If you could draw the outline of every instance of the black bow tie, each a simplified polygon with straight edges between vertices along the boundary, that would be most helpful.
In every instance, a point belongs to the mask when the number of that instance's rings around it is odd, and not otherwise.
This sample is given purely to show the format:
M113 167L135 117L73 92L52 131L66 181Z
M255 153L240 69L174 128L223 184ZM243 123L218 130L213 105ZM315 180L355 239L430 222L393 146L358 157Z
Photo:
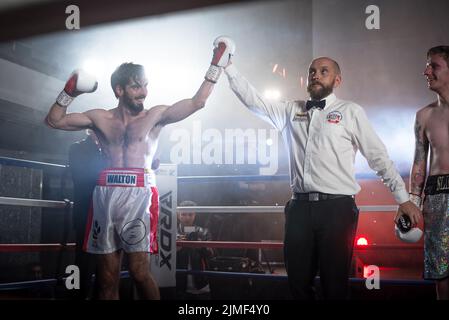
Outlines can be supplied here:
M327 100L319 100L321 101L313 100L307 100L306 103L306 109L309 110L314 107L316 107L320 109L323 109L325 107L326 101Z

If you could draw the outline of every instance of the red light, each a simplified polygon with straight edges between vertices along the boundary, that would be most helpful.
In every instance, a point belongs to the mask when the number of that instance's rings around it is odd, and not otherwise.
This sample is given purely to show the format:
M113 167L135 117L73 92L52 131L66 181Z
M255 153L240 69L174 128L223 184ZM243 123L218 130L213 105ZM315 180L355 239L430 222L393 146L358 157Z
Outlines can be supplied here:
M359 246L366 246L368 245L368 241L367 238L363 237L358 237L356 241L356 245Z

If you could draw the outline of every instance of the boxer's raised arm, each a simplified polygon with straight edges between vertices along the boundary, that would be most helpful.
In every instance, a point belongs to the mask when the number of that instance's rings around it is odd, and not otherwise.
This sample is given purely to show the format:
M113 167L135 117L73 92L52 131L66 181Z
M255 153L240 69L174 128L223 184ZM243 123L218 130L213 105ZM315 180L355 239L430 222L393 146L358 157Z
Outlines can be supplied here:
M215 83L205 80L200 87L196 94L190 99L184 99L177 102L171 106L165 107L161 115L160 121L158 123L159 125L163 125L180 121L184 119L205 106L206 101L212 91Z
M85 129L92 128L93 123L90 116L91 112L79 113L74 113L66 114L66 108L62 107L56 103L51 106L51 108L45 119L45 122L49 127L62 130L73 131L81 130Z
M51 107L45 119L45 123L50 127L63 130L80 130L88 128L91 128L92 124L91 115L94 112L76 113L67 114L67 108L74 98L83 93L89 93L95 91L98 85L97 81L91 76L80 70L75 70L71 75L64 88L58 96L55 102Z

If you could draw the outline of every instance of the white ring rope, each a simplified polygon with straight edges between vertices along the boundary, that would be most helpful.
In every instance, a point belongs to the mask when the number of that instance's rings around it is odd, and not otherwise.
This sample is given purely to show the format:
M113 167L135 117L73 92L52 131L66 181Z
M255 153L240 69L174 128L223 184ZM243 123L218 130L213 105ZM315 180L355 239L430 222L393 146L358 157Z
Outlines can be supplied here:
M191 212L193 211L197 213L284 213L284 206L184 206L182 207L177 207L177 212ZM375 205L371 206L360 206L358 207L361 212L390 212L395 211L399 208L397 205Z
M8 197L0 197L0 205L6 205L19 206L32 207L49 208L53 208L62 209L67 207L68 202L62 201L45 200L35 199L18 198ZM69 203L70 204L72 204L72 202Z

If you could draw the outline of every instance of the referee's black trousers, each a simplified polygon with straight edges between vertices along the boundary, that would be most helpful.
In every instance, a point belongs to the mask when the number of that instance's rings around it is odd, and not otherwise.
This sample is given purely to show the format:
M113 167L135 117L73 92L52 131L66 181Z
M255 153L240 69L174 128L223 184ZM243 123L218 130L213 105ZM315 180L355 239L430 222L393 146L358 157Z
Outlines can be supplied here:
M354 240L358 218L358 210L353 197L348 196L335 199L318 201L291 200L286 204L285 211L286 218L285 223L284 254L290 289L294 299L315 299L314 279L319 271L323 299L348 299L349 276Z

